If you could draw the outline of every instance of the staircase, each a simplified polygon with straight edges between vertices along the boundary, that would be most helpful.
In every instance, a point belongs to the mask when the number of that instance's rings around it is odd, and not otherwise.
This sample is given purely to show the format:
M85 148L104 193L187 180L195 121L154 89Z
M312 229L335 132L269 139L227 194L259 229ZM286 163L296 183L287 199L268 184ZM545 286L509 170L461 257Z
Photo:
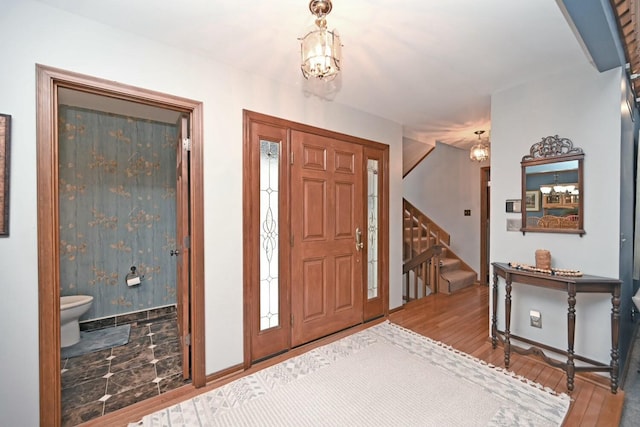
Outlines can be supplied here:
M472 285L477 282L477 276L476 272L472 270L448 249L443 249L443 253L440 258L440 274L439 291L443 293L449 294Z
M404 231L403 235L404 245L404 267L402 272L406 274L405 301L423 297L438 292L449 294L472 285L477 282L477 273L465 263L449 248L450 242L450 235L407 201L404 199ZM413 278L413 288L409 285Z

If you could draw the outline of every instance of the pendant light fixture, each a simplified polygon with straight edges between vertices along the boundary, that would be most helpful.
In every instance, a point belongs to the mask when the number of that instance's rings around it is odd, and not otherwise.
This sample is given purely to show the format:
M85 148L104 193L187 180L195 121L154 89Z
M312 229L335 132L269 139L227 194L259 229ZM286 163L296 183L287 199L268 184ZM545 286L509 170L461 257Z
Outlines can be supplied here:
M330 31L327 28L326 16L332 11L332 5L331 0L311 0L309 4L309 9L312 14L316 16L315 25L306 35L300 38L301 44L301 69L303 76L307 79L319 79L327 81L333 80L340 71L341 51L341 46L340 37L335 29Z
M554 183L547 185L540 185L540 191L546 199L548 203L577 203L579 196L579 190L577 189L575 184L558 184L558 173L554 173Z
M482 130L473 132L478 136L478 142L470 148L470 159L474 161L481 162L486 161L489 157L489 149L488 145L482 142L481 135L486 131Z

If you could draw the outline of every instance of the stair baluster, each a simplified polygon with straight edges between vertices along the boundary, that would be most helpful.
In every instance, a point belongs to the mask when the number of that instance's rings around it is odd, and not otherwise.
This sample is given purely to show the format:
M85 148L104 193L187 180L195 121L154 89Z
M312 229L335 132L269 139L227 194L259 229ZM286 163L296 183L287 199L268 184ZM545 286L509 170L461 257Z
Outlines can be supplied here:
M438 292L449 293L477 282L477 274L449 249L450 241L450 235L409 202L404 200L404 242L403 249L404 259L403 274L406 274L403 299L406 302Z

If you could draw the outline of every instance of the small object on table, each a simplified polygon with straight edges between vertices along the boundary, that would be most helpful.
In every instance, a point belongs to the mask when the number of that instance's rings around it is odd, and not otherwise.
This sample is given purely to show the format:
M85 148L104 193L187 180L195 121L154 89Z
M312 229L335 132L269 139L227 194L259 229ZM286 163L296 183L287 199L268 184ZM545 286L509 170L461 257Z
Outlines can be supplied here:
M551 270L551 255L549 250L542 249L538 249L535 253L536 268L542 270Z

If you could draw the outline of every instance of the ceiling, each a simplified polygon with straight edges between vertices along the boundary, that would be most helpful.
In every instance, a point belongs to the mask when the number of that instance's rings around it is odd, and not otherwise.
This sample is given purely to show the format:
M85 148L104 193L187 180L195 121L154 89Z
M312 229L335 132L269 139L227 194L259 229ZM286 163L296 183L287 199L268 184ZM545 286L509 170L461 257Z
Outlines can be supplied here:
M490 94L590 61L555 0L333 0L333 9L327 18L329 28L338 28L343 44L343 66L334 92L327 94L326 88L309 85L301 75L299 67L299 37L313 24L314 18L309 11L307 0L217 0L113 0L98 2L79 0L37 0L66 11L249 71L325 98L399 123L406 138L429 144L440 142L467 149L476 139L475 130L490 130Z

